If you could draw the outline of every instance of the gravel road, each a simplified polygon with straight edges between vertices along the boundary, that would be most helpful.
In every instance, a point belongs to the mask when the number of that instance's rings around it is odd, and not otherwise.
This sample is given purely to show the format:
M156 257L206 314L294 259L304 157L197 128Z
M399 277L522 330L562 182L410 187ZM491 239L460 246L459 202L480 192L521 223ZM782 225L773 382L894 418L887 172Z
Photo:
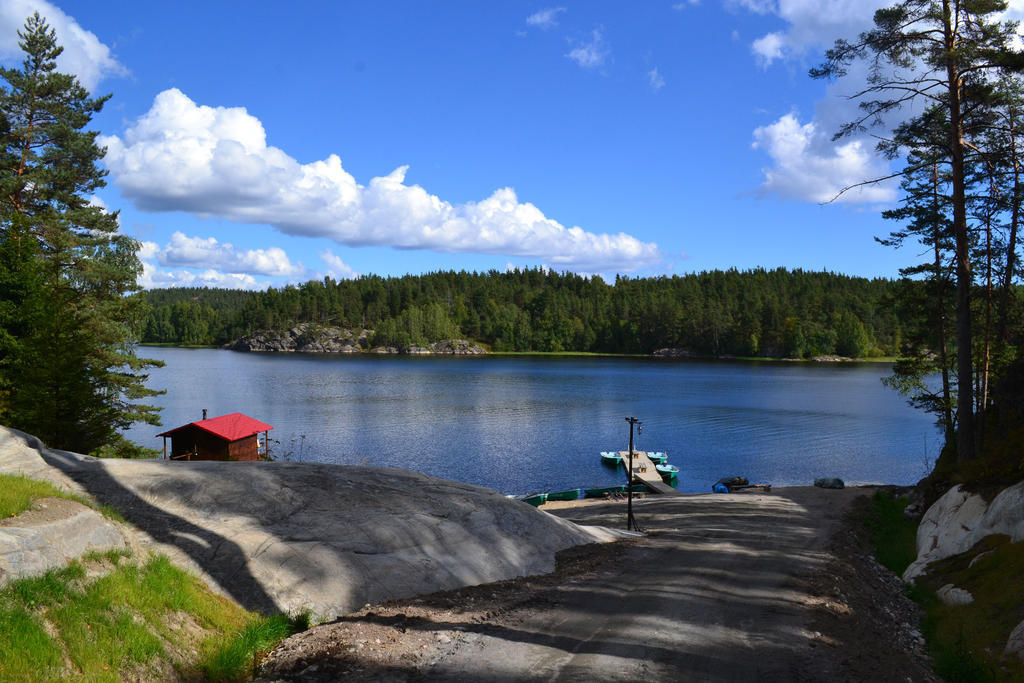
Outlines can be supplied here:
M374 607L290 639L271 656L262 672L266 680L326 680L341 676L356 680L521 680L768 681L931 680L914 649L912 605L902 602L898 583L872 582L872 573L884 572L861 553L847 552L842 535L844 516L856 499L872 492L866 489L825 490L808 487L777 489L771 493L669 497L650 496L635 505L637 519L647 533L643 538L577 552L555 575L495 584ZM552 513L579 523L622 527L625 505L614 502L557 509Z

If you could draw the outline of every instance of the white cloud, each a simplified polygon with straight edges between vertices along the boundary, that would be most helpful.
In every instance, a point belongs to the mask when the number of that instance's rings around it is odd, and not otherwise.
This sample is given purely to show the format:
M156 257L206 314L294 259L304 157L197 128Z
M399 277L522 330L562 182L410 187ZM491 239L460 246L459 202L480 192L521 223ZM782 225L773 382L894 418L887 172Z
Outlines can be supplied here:
M774 0L725 0L724 3L729 10L744 9L762 15L779 11L779 5L794 1L792 0L779 0L779 3Z
M599 27L593 30L590 41L578 45L564 56L574 61L580 66L586 68L594 68L603 65L609 53L609 49L603 35L603 29Z
M672 8L677 11L681 11L689 7L692 7L700 4L700 0L686 0L686 1L673 4Z
M151 261L157 258L160 251L159 245L153 242L147 241L139 241L140 246L137 252L139 259L143 261Z
M558 14L568 11L566 7L555 7L540 10L526 18L526 24L536 26L544 30L550 30L558 25Z
M863 140L854 140L838 145L831 143L830 135L822 133L813 121L801 125L795 114L782 115L775 123L755 129L753 147L764 150L774 162L774 168L764 169L765 176L762 191L804 201L823 202L830 201L845 188L864 181L889 175L888 166L877 157ZM838 198L839 202L893 202L896 197L894 180L850 190Z
M780 33L769 33L755 40L751 45L751 49L757 58L759 63L766 68L775 60L783 57L784 36Z
M336 279L354 279L360 277L360 274L329 249L318 254L322 261L327 265L328 269L327 274Z
M182 267L227 270L231 272L272 276L291 277L303 274L305 270L301 263L293 264L281 248L253 249L239 250L229 243L221 243L215 238L189 237L180 232L175 232L166 246L158 251L157 257L161 265Z
M794 114L784 115L772 124L757 128L753 133L754 147L766 151L773 164L765 170L761 191L808 201L828 201L845 187L888 175L891 171L888 163L875 154L875 140L868 134L855 134L835 142L830 139L845 124L860 118L859 102L847 96L866 83L868 67L863 61L851 65L847 76L827 86L825 97L817 103L812 121L802 125ZM844 0L734 0L733 5L761 15L773 14L787 23L787 27L763 35L752 42L751 51L760 67L767 68L777 61L790 61L803 68L808 60L815 64L823 60L825 51L839 38L853 40L863 31L872 28L875 9L891 4L891 0L863 0L859 2ZM888 203L896 198L896 182L890 181L847 192L838 200L844 202ZM895 112L886 117L885 126L896 123L906 113ZM911 104L906 111L916 111Z
M197 273L185 270L162 270L150 261L143 260L143 272L138 279L138 283L143 289L181 287L202 287L236 289L265 290L271 285L269 281L257 281L252 275L236 273L225 273L210 268Z
M3 0L0 4L0 60L20 62L23 54L19 47L16 32L24 27L25 20L35 12L39 13L55 31L57 40L64 50L57 60L58 70L75 74L86 89L93 91L101 80L107 76L127 76L128 70L114 58L109 47L101 42L95 34L82 28L75 19L45 0Z
M405 165L362 186L343 168L339 156L332 154L327 159L302 165L279 148L266 145L266 134L260 121L241 108L199 106L175 88L158 94L151 109L127 129L123 137L107 136L98 141L109 149L105 160L117 187L143 211L185 211L202 216L216 216L243 223L264 223L290 235L328 238L349 246L385 245L399 248L540 258L568 269L629 271L651 266L663 258L657 246L626 234L595 234L578 227L568 228L545 216L535 205L519 201L513 188L501 188L482 201L453 204L405 182Z
M307 279L310 273L300 264L292 264L281 248L238 250L230 244L218 242L215 238L189 237L180 232L174 232L169 243L162 247L153 241L141 241L137 255L144 266L138 283L145 288L166 287L215 287L249 289L266 289L271 282L257 280L254 275L290 277L294 279ZM178 269L162 269L161 265Z
M787 30L768 33L752 42L751 49L761 64L768 67L775 60L801 57L812 49L823 52L824 48L830 47L835 39L842 37L849 39L872 27L875 10L892 4L892 0L860 0L853 2L842 0L742 0L733 4L760 15L773 14L789 24Z
M656 92L665 86L665 80L656 67L647 73L648 81L649 85L654 92Z

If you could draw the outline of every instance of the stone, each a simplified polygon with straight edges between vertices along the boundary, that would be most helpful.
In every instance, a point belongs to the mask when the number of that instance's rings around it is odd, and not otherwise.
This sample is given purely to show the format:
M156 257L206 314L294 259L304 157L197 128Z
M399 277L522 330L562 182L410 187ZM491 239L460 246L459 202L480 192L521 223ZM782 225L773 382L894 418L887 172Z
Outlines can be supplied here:
M902 580L911 582L923 573L928 563L967 551L975 544L974 530L979 526L988 506L981 496L969 494L958 485L952 488L930 507L925 513L918 528L916 542L918 557L904 572Z
M0 586L22 578L41 575L52 569L64 567L71 561L91 552L103 552L126 547L125 539L115 524L92 509L75 501L55 498L38 500L36 508L11 518L0 520Z
M684 358L686 359L699 357L697 353L689 350L680 348L663 348L652 351L652 356L663 358Z
M483 347L463 339L449 339L436 342L427 347L411 346L403 351L395 347L380 346L371 348L369 341L375 332L367 329L357 331L336 327L302 323L287 330L262 330L224 345L224 349L247 352L285 352L350 354L364 352L379 354L398 354L403 353L413 355L439 354L446 355L480 355L488 353Z
M35 439L36 449L12 430L0 427L0 471L5 471L8 457L22 464L43 464L71 479L88 494L120 511L131 527L126 530L130 547L164 553L177 565L193 571L219 593L228 595L249 609L295 613L309 609L314 620L330 619L357 610L365 604L553 571L557 552L569 547L627 537L626 532L577 525L488 489L399 469L286 462L184 462L157 460L100 459L48 449Z
M1024 620L1010 633L1004 652L1007 655L1016 655L1020 660L1024 661Z
M973 567L980 561L984 558L993 555L995 551L994 550L990 550L978 554L971 560L969 564L969 568Z
M1001 491L989 505L981 521L981 526L987 534L1005 534L1011 536L1012 542L1024 541L1024 481Z
M943 604L954 606L970 604L974 601L973 595L968 591L957 587L952 584L946 584L936 591L937 596Z
M845 484L842 479L833 477L827 477L825 478L818 478L814 480L814 486L822 488L833 489L841 489L845 488Z
M923 573L929 563L965 552L987 536L995 534L1009 535L1014 543L1024 540L1024 481L1002 490L989 505L980 495L967 493L959 485L949 490L925 512L917 531L917 559L904 571L903 580L911 582Z

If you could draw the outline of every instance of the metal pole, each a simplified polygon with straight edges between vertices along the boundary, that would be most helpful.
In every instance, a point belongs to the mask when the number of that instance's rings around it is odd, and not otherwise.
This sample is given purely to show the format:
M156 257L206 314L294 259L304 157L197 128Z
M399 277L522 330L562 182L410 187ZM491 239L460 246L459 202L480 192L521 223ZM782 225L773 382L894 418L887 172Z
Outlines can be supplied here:
M634 425L638 424L639 420L634 417L626 417L625 420L630 423L629 456L627 483L627 530L639 530L634 519L632 509L633 468L634 452Z

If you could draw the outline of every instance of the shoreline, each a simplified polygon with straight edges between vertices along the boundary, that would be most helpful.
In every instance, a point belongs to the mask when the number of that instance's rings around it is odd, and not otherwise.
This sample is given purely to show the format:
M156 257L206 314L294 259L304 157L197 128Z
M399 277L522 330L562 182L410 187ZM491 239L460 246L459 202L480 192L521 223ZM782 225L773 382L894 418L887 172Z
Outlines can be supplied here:
M434 356L483 357L584 357L603 358L648 359L670 362L697 362L790 363L839 364L891 364L898 361L900 357L888 356L877 357L825 359L718 355L698 355L690 357L660 357L653 354L573 351L546 352L542 351L488 351L484 354L414 353L376 353L369 351L344 352L300 351L236 351L240 353L265 354L301 354L346 357ZM137 347L196 349L207 349L233 351L217 344L207 345L192 345L167 342L138 342Z

